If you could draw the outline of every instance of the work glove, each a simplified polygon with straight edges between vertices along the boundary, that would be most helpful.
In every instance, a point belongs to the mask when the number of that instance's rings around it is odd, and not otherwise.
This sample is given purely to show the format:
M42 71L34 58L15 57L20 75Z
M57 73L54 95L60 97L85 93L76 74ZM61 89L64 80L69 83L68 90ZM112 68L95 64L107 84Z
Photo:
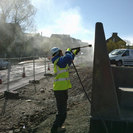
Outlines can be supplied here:
M67 51L68 51L72 52L71 48L67 48L66 52Z
M73 54L76 55L80 52L80 48L76 48L78 49L74 50Z
M67 53L72 52L71 48L67 48L66 52L64 53Z

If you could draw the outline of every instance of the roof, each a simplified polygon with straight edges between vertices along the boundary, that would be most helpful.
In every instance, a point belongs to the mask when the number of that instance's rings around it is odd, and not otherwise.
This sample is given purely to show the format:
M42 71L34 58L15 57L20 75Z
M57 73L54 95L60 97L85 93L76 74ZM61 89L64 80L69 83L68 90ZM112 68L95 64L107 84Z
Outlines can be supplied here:
M119 34L115 32L111 34L113 35L105 41L108 42L110 41L108 40L112 40L113 42L117 42L121 41L125 43L126 45L126 42L117 35Z

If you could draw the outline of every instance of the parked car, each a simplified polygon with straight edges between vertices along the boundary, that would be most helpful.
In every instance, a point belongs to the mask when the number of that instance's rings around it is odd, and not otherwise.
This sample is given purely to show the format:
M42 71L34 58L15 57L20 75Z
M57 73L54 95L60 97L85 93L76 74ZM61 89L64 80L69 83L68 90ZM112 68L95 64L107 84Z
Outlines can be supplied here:
M133 49L116 49L111 52L109 54L110 63L112 64L116 64L118 66L122 66L122 65L126 66L126 65L130 66L133 65Z
M2 59L0 59L0 69L7 69L8 67L9 62Z

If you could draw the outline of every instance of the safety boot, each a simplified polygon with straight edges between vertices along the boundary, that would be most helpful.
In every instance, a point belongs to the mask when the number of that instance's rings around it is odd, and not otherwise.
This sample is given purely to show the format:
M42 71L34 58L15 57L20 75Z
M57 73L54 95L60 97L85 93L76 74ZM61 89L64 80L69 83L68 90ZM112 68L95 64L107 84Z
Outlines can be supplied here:
M57 129L57 133L64 133L66 130L65 126L61 126L63 127L58 127Z
M64 133L66 130L65 126L61 126L63 127L53 128L51 129L51 133Z

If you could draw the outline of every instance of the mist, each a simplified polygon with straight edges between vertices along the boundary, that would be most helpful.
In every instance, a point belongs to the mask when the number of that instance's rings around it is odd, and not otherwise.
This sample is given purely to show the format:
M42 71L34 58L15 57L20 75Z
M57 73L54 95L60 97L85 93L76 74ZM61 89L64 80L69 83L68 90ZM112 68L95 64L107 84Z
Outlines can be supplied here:
M93 62L94 54L94 50L93 46L91 47L87 47L82 49L82 47L80 52L75 58L74 63L77 65L82 66L93 67Z
M32 20L34 22L32 18L35 14L35 10L34 6L30 3L30 0L11 0L6 1L5 5L4 0L0 1L0 4L4 6L0 6L0 35L1 33L0 40L0 57L3 58L16 58L34 56L39 56L37 57L44 56L48 56L49 54L49 50L53 47L58 47L64 51L62 52L65 52L67 48L71 48L78 47L86 45L89 43L83 42L77 38L76 38L71 37L68 33L62 34L51 34L51 36L50 37L42 36L42 33L31 32L27 33L26 31L27 27L31 27L31 29L33 25L29 25L28 22L29 24ZM88 53L92 54L91 51L86 52L84 49L83 51L79 57L79 58L83 58ZM92 57L88 55L87 57L88 59L87 60L91 60ZM25 8L21 7L22 3ZM18 15L14 15L17 11ZM26 19L22 21L22 17ZM78 25L79 28L82 25ZM86 60L86 59L87 58L83 59L84 60ZM17 7L21 6L20 7L20 8ZM27 7L31 6L30 7L30 8ZM14 1L15 3L12 2Z

